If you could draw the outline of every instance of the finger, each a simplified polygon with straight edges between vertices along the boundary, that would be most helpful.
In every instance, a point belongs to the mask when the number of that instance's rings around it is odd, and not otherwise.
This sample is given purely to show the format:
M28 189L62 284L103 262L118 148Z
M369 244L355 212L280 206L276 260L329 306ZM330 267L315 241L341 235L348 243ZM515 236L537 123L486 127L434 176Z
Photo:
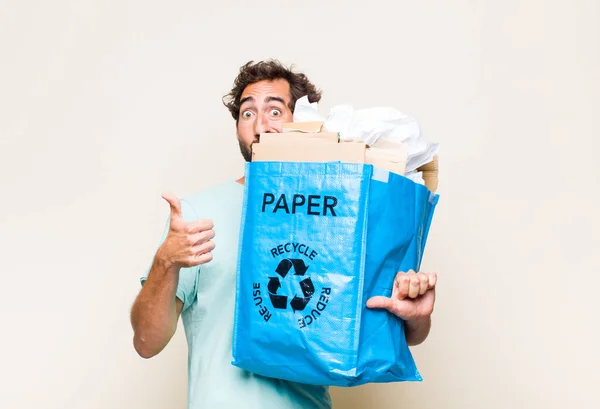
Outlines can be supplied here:
M409 273L410 281L410 283L408 293L408 297L411 298L415 298L419 295L420 287L420 280L416 273Z
M194 222L190 223L189 222L188 231L190 233L197 233L209 230L214 228L214 224L212 220L206 219L199 219Z
M428 273L429 279L429 283L428 288L430 289L434 288L437 282L437 274L435 273L430 273L429 275Z
M188 237L189 237L188 241L191 246L196 246L208 241L209 240L213 239L215 237L215 233L213 229L209 230L208 230L193 234L189 235Z
M381 308L389 310L392 309L393 303L392 299L382 296L375 296L367 300L367 305L366 303L367 308L374 309Z
M419 279L420 288L419 289L419 295L423 295L429 288L429 274L427 273L418 273L417 276Z
M182 219L181 204L179 199L174 195L170 193L163 193L162 198L168 202L170 206L171 212L171 220L177 220Z
M196 263L197 265L204 264L210 262L213 258L213 256L211 252L207 252L196 256Z
M396 291L396 298L401 300L407 297L409 292L410 276L406 273L401 272L397 274L395 281Z
M210 252L215 249L215 243L211 240L195 246L192 249L193 254L197 256Z

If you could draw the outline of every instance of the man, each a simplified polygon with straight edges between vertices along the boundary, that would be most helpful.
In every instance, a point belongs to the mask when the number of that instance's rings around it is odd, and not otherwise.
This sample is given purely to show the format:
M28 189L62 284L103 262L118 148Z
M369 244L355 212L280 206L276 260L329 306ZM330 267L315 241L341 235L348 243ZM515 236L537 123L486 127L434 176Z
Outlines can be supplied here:
M238 242L244 178L225 183L181 200L170 194L163 194L171 209L169 224L149 272L142 279L143 286L133 305L131 313L135 349L142 357L149 358L159 353L168 343L175 332L178 320L181 314L188 344L188 408L331 408L331 402L327 387L306 385L266 378L249 373L231 365L231 355ZM295 73L273 60L243 65L225 102L236 122L237 137L242 155L247 162L251 160L252 144L257 141L261 133L280 133L284 123L292 121L295 101L306 94L311 102L318 102L322 93L302 74ZM433 310L436 274L411 272L397 274L391 298L375 297L367 301L368 308L384 308L406 321L406 334L409 345L415 345L424 341L430 331L430 316ZM219 230L217 248L214 243L215 230Z

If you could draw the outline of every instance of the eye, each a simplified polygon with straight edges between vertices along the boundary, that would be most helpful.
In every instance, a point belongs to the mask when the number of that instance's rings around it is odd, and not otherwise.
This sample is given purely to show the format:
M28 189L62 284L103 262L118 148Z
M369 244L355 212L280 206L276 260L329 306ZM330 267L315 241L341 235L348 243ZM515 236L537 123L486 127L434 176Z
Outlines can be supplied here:
M252 116L252 112L248 110L244 111L243 111L241 116L246 119L251 117Z
M270 113L273 116L279 116L281 115L281 111L279 109L275 109L275 108L271 110Z

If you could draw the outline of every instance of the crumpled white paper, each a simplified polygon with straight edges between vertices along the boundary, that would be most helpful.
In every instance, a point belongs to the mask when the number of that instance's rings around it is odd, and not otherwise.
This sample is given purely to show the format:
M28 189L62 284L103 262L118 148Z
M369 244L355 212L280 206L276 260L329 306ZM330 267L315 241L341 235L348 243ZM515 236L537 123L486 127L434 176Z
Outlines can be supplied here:
M401 142L407 146L408 156L406 171L406 176L416 179L415 181L422 180L419 175L415 174L416 169L432 160L434 155L438 153L439 144L426 141L422 134L419 126L415 119L391 107L378 107L363 109L354 109L351 105L343 104L332 107L326 119L319 112L317 103L309 103L307 95L297 100L293 117L294 122L320 121L324 123L323 131L338 132L341 140L350 141L361 141L370 146L376 147L385 145L386 141Z

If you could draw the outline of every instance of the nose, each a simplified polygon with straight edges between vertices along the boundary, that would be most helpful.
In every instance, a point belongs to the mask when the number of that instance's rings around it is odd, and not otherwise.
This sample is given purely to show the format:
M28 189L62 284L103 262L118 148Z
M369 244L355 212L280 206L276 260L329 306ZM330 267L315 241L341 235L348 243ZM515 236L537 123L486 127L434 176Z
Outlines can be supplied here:
M266 115L258 115L254 124L254 133L257 139L259 137L261 133L267 133L276 132L271 129L271 127L269 121Z

